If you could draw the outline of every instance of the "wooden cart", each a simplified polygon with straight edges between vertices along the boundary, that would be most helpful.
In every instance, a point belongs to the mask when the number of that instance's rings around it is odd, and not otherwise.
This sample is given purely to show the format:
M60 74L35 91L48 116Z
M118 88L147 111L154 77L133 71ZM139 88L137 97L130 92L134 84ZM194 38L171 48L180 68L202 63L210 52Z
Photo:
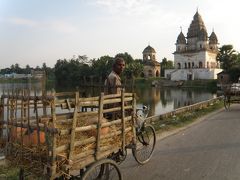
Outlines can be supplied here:
M83 179L96 179L100 176L109 179L112 173L115 179L122 179L121 174L116 162L121 161L126 155L126 148L131 148L136 159L140 159L139 162L143 164L149 160L152 154L155 144L156 139L154 129L153 132L153 142L151 143L142 137L140 143L143 146L148 147L148 155L141 160L139 151L145 150L138 148L139 139L136 133L136 119L134 113L125 113L128 112L136 112L136 102L134 94L130 93L124 93L113 95L104 95L102 92L100 96L95 97L83 98L79 97L79 92L71 92L44 94L40 96L31 93L27 90L4 93L1 98L0 140L5 149L7 159L13 164L21 169L19 177L24 180L27 175L32 174L43 177L46 179L54 179L59 178L68 179L73 177ZM115 118L110 121L105 118L110 113L115 114Z
M235 103L240 103L240 83L233 83L231 84L226 84L222 85L222 89L224 93L224 106L227 111L230 107L230 104Z

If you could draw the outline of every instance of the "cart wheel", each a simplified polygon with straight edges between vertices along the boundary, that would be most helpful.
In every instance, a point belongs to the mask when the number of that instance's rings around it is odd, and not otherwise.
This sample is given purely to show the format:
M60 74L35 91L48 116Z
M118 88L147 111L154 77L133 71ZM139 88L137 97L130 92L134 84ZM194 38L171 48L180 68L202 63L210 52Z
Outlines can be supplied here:
M132 149L132 152L135 159L139 164L143 164L147 163L150 159L153 153L156 141L156 136L154 128L150 125L145 125L145 127L137 134L137 138L136 147Z
M121 155L120 153L117 163L119 165L120 164L126 159L127 155L127 150L125 147L122 153L121 151Z
M118 180L122 180L122 176L119 168L115 161L114 161L110 159L103 159L94 163L87 169L82 178L82 180L100 180L98 179L105 180L112 180L110 179Z
M127 155L127 150L125 147L124 150L120 150L116 153L114 153L110 156L108 158L114 161L119 165L126 159Z
M224 96L224 106L226 110L228 110L230 106L230 96Z

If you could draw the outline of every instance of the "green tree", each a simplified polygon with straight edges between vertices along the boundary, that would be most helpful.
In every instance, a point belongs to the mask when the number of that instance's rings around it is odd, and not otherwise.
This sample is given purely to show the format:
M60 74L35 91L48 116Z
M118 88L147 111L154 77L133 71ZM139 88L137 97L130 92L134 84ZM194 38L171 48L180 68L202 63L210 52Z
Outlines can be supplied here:
M83 63L83 60L84 60L85 63L87 60L87 57L85 57L86 59L82 59L82 55L81 58L73 58L69 60L63 59L65 60L58 60L54 67L55 69L55 76L57 85L63 86L77 86L82 83L85 82L85 77L89 77L91 74L90 68L88 64Z
M174 68L173 63L174 62L170 60L166 60L168 59L164 57L162 60L161 64L160 62L161 70L161 75L163 78L165 70L166 69L170 69Z
M234 65L236 65L238 57L238 56L235 50L234 50L232 45L223 45L223 46L219 48L219 52L217 56L217 62L218 60L221 64L221 68L225 70L226 72L230 72L229 71Z
M110 72L111 72L112 68L113 61L113 57L111 57L107 55L105 56L103 56L96 60L95 59L91 60L91 68L94 76L97 76L103 78L101 79L105 79Z
M31 67L27 64L24 71L25 74L30 74L31 72Z
M125 61L126 65L131 64L134 60L131 55L126 52L124 53L120 53L115 56L116 57L122 57Z
M141 60L134 60L130 63L125 65L127 66L126 67L123 73L126 77L126 78L130 79L128 78L135 78L140 76L143 71L143 65Z

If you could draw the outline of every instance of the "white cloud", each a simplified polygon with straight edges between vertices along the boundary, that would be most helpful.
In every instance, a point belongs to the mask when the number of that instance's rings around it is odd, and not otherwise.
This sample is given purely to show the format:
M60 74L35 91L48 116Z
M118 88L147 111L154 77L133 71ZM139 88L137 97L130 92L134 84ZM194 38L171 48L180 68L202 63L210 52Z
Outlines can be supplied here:
M62 33L73 33L77 31L77 28L73 25L67 22L63 21L53 21L55 22L50 22L50 27L55 31Z
M13 18L9 18L5 20L7 22L11 24L17 25L21 25L31 27L37 26L35 25L39 24L35 21L28 19L16 17L11 17Z
M12 18L2 19L1 22L2 22L18 26L23 26L38 29L46 29L57 32L64 33L72 33L77 31L77 28L73 25L70 23L66 21L61 20L47 21L36 21L24 18L16 17L10 17Z
M104 7L111 13L115 14L122 13L120 14L135 15L141 15L148 12L151 12L151 9L154 7L153 0L94 0L90 3L99 6Z

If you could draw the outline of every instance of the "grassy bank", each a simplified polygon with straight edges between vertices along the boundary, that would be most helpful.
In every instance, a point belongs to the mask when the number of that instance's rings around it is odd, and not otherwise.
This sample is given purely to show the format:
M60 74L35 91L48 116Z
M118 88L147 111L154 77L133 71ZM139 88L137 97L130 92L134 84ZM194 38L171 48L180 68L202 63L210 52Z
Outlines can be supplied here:
M184 81L183 85L182 86L182 87L197 88L211 89L216 90L217 88L217 80L193 80L189 81Z
M158 82L157 84L161 85L159 86L176 87L176 86L179 88L194 88L209 89L216 90L217 88L217 80L200 80L182 81L181 82L179 81L171 81L164 78L136 78L135 81L135 85L139 87L144 86L151 86L152 84L152 82ZM180 82L181 86L179 86L179 84Z
M175 115L171 117L162 119L161 120L152 122L152 124L154 127L157 133L160 133L164 131L167 131L182 127L187 125L193 122L199 118L202 117L223 107L223 101L216 101L215 103L208 106L204 108L195 110L191 112L186 112L179 115Z

